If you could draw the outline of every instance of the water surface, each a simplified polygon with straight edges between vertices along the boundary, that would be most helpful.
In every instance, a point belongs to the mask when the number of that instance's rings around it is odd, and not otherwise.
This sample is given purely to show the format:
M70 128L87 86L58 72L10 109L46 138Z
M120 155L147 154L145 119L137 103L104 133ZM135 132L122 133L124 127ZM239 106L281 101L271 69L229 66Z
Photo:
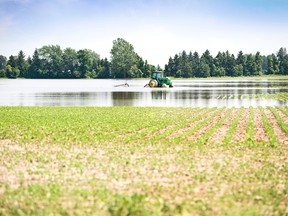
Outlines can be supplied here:
M144 88L144 85L150 80L128 80L129 87L120 86L127 80L102 80L97 79L91 80L42 80L20 79L13 80L3 79L0 82L0 106L156 106L179 107L221 107L226 106L226 107L273 106L288 106L287 99L286 101L251 98L250 95L259 95L274 94L278 92L288 92L288 80L177 80L173 81L174 88L162 89L164 88ZM240 95L246 95L243 100Z

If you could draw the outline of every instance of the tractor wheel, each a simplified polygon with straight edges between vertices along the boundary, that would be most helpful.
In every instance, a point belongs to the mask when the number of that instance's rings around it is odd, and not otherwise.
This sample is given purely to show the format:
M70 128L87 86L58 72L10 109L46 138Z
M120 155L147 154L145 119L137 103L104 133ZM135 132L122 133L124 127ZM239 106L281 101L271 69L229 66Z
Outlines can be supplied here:
M159 86L158 85L158 84L157 80L152 79L151 81L150 79L149 85L151 88Z
M162 84L162 88L167 88L169 87L165 84Z

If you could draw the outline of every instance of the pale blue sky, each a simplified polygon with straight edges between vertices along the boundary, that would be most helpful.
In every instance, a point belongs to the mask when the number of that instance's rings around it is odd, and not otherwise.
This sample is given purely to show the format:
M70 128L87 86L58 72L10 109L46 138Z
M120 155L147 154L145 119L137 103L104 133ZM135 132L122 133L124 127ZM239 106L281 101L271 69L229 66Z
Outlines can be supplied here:
M50 44L59 44L62 49L69 47L77 50L86 48L94 50L103 58L109 58L113 40L122 37L133 45L136 52L150 63L163 66L168 62L168 58L183 50L203 52L208 48L214 56L219 51L229 51L236 54L241 50L245 53L255 53L259 51L264 55L274 53L281 47L288 47L288 0L161 0L50 0L0 0L0 54L7 56L16 54L22 49L27 56L32 55L35 49Z

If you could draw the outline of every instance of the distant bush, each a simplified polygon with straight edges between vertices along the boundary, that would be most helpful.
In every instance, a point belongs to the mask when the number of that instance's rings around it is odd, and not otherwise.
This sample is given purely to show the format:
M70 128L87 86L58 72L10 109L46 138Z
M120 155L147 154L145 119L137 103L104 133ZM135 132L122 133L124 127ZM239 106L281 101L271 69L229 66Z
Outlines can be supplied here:
M0 71L0 78L6 77L5 71L6 70L2 69Z

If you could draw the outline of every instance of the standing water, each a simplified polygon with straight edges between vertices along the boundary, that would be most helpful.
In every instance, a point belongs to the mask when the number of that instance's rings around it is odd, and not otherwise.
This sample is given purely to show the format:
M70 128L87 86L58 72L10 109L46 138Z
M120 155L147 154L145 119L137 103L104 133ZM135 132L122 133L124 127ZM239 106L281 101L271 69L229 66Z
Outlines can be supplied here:
M148 83L148 80L128 80L129 88L122 85L127 80L101 80L97 79L89 80L42 80L20 79L13 80L3 79L0 82L0 106L144 106L189 107L255 107L260 106L264 107L269 106L287 106L288 80L204 80L172 80L175 88L144 88L144 85Z

